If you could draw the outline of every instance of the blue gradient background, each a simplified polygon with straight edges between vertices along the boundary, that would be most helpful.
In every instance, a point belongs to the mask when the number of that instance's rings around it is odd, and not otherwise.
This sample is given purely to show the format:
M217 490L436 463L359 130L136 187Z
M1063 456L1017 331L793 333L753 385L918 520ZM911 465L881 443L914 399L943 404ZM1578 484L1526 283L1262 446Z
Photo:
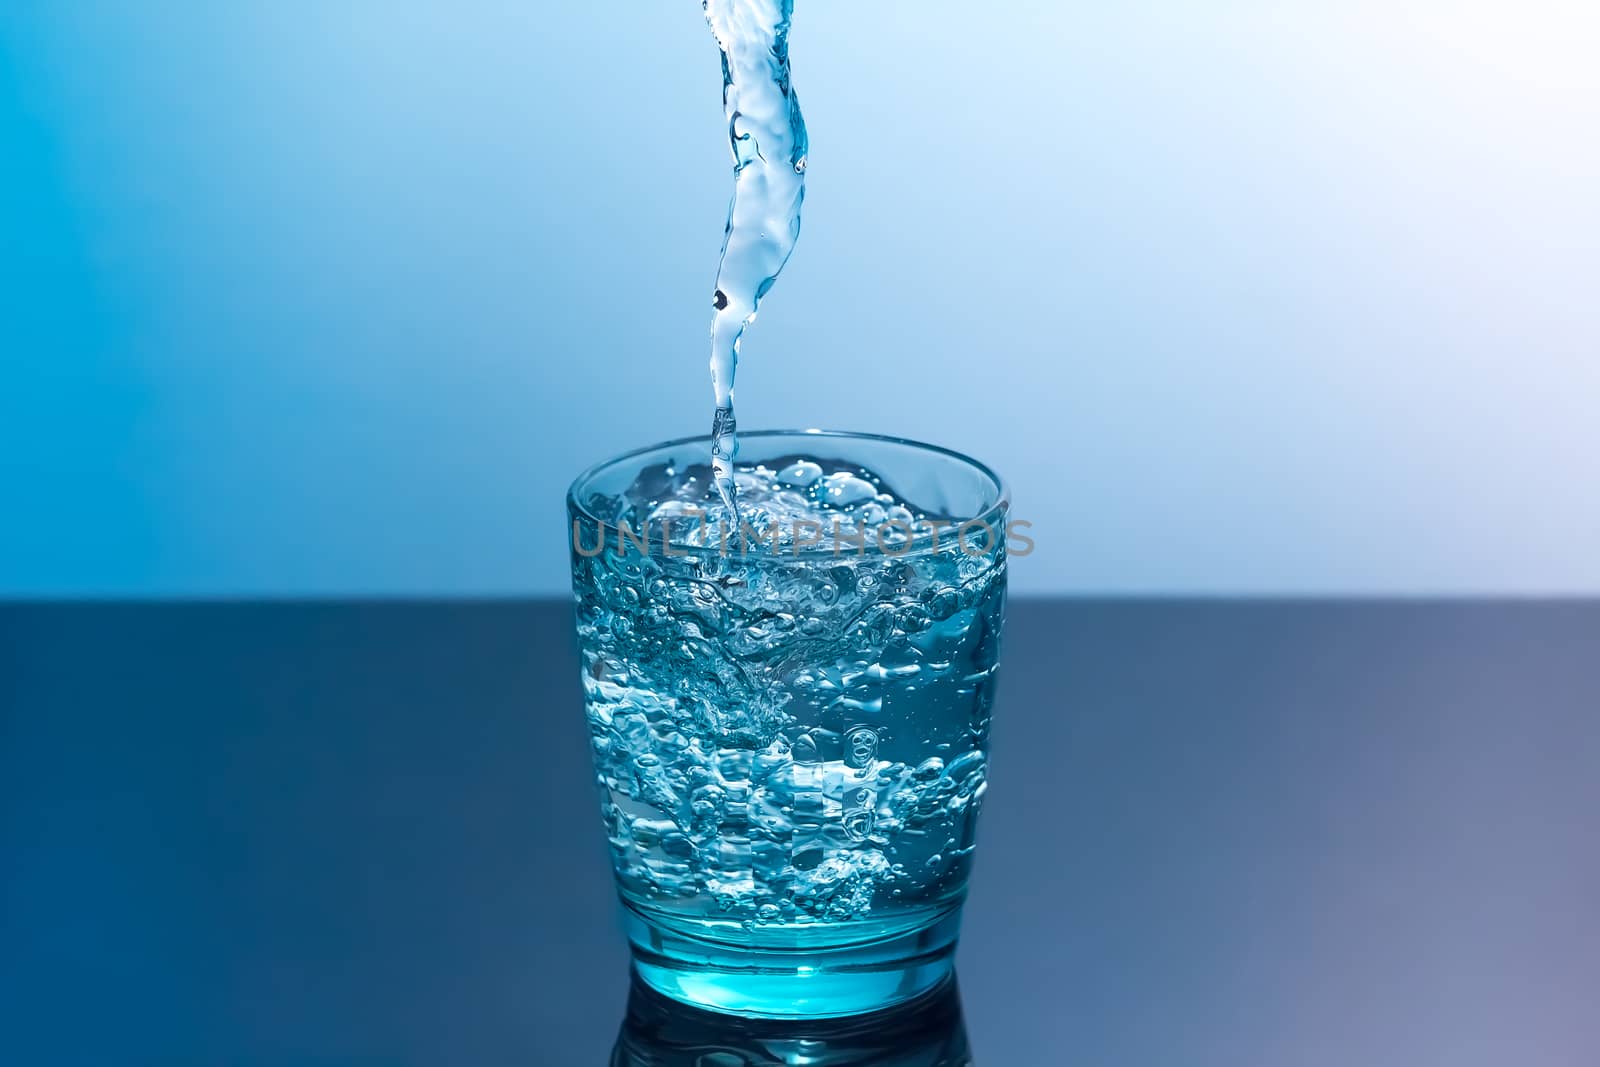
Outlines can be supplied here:
M793 42L796 77L814 139L801 245L746 345L738 393L745 426L822 425L906 434L970 450L1004 470L1041 546L1012 579L1025 592L1600 592L1600 138L1600 17L1587 2L1459 3L1008 5L800 2ZM628 446L704 430L709 295L729 187L714 48L695 3L127 2L5 4L0 25L0 592L14 594L554 593L567 585L560 495L578 467Z

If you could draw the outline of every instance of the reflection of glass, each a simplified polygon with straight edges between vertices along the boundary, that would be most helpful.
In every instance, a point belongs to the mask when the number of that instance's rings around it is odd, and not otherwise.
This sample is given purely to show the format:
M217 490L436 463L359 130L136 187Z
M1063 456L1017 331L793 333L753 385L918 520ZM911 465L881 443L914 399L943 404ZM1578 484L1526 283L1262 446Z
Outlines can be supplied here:
M825 1020L779 1020L746 1018L702 1011L661 996L634 975L628 1007L611 1060L611 1067L790 1067L968 1067L972 1062L955 978L909 1003L867 1015Z
M752 1016L837 1016L878 1010L917 997L949 976L986 782L989 727L1005 598L1005 488L986 466L943 449L879 436L809 432L747 433L741 444L741 472L803 487L776 494L770 503L824 520L857 515L865 525L854 539L748 542L739 531L677 543L658 517L684 486L709 487L704 440L659 445L603 464L577 479L569 493L574 587L587 714L614 867L638 974L660 991L687 1003ZM870 527L899 513L902 540ZM825 485L844 503L819 503Z

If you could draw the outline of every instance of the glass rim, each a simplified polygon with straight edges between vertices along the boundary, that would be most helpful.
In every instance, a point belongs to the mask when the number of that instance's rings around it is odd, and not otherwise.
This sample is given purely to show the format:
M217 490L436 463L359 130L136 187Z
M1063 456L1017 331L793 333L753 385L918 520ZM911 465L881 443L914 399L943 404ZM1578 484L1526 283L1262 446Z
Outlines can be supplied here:
M868 432L807 428L803 429L767 429L739 432L740 443L753 440L789 437L871 442L902 446L955 460L979 472L993 484L994 501L976 515L950 522L952 528L979 521L990 531L995 543L1004 543L1005 530L998 521L1010 511L1010 489L1008 483L988 465L968 455L946 447L908 438ZM710 455L711 435L699 434L660 442L636 448L600 461L584 469L569 485L566 496L569 513L575 513L605 531L616 531L618 526L593 514L579 496L580 488L614 467L656 451L690 445L702 445ZM722 554L716 545L672 544L672 552L658 551L652 539L647 555L672 557ZM839 553L832 546L820 544L784 550L782 558L838 557ZM899 558L929 554L933 547L913 544L903 551L889 552L877 544L859 554Z

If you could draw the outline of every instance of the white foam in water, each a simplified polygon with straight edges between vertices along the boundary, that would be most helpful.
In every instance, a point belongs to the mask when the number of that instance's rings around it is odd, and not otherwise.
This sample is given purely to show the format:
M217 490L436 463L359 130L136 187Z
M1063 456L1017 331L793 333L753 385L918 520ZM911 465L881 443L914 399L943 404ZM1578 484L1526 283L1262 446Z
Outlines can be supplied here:
M770 464L734 465L731 475L740 503L735 513L712 488L716 476L704 464L647 468L621 498L592 502L597 514L614 524L627 523L631 530L648 533L648 541L690 545L740 544L741 529L750 537L761 535L760 547L788 548L800 543L827 548L848 543L850 550L901 546L909 539L931 540L935 529L954 525L953 517L923 511L901 498L871 470L805 457L793 457Z
M788 261L799 233L808 145L805 126L791 82L787 39L794 0L704 0L704 12L722 53L724 104L734 162L735 181L714 295L710 364L716 405L712 433L712 457L715 482L728 508L734 511L737 491L732 471L738 448L732 393L741 338L756 315L759 303Z

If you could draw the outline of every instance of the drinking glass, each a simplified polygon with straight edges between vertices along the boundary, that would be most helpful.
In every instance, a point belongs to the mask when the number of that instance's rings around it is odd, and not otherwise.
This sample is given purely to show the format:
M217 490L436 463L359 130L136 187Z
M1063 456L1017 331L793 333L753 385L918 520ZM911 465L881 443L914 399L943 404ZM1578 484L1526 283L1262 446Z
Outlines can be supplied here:
M709 474L706 437L659 444L601 463L578 477L568 494L576 616L588 726L616 881L637 976L667 997L709 1009L755 1017L836 1016L878 1010L924 994L950 976L985 787L991 714L1005 601L1007 493L999 477L978 461L935 446L868 434L771 430L741 436L740 467L867 474L914 513L917 521L773 532L670 512L677 525L628 506Z

